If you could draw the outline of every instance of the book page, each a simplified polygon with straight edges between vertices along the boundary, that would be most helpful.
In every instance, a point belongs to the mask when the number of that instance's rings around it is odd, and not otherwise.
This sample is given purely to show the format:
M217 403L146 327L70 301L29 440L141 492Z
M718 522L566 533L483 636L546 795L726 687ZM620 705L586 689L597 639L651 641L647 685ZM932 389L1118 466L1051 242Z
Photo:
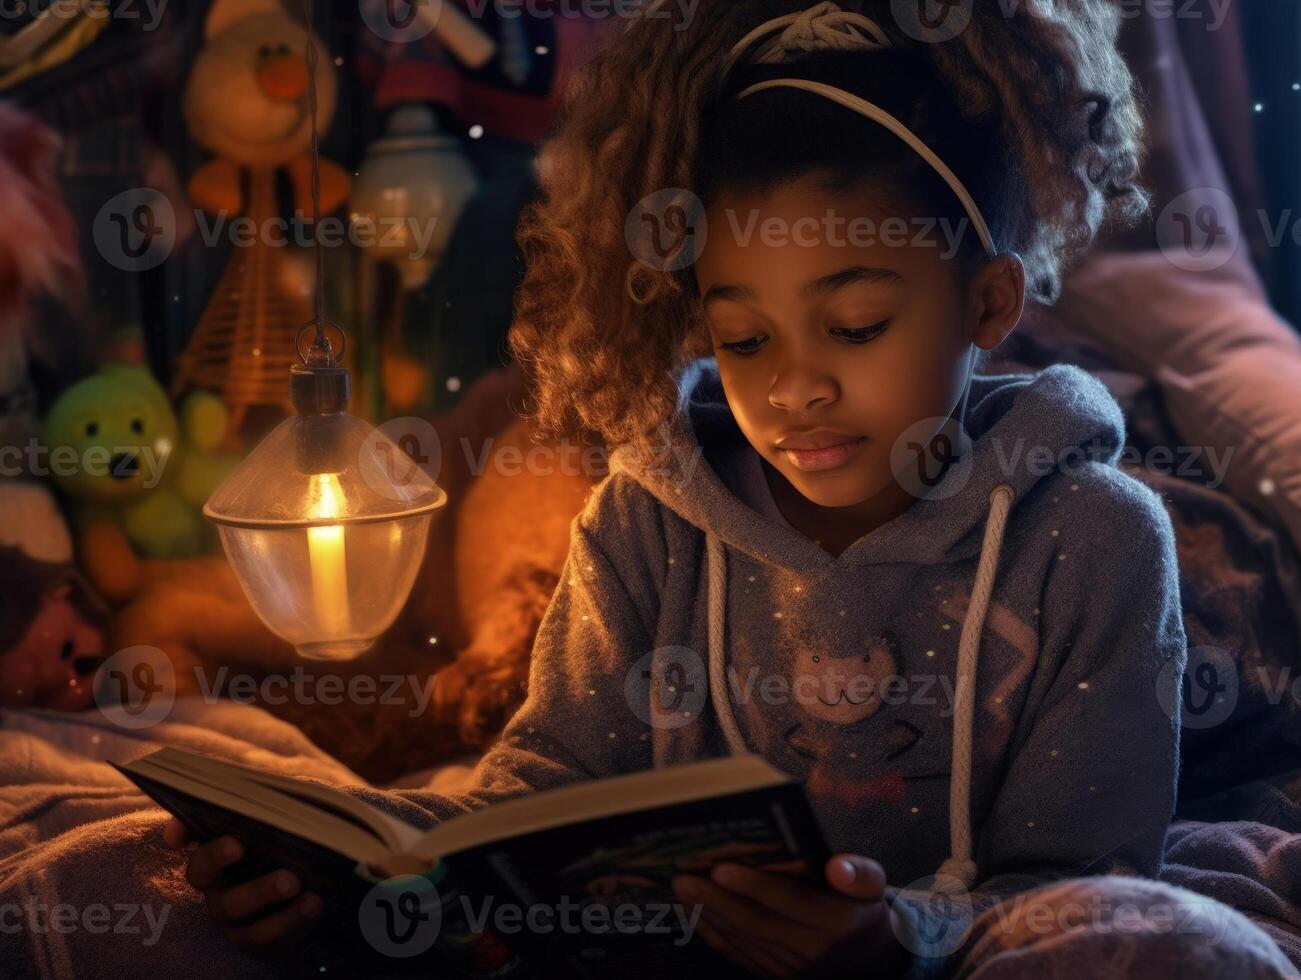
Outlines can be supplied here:
M212 769L202 767L192 770L182 761L155 758L156 753L122 767L124 772L138 774L190 796L276 828L289 834L316 842L355 860L374 865L384 864L392 855L391 849L368 829L323 810L314 804L226 773L219 773L220 782L214 781Z
M483 844L536 831L617 814L726 795L790 782L790 778L754 754L667 767L581 783L497 803L481 810L447 820L419 838L411 852L432 863L444 856Z
M339 790L313 782L287 777L244 765L186 753L193 759L202 760L198 765L212 767L223 772L234 772L236 776L274 789L336 813L365 827L382 840L387 848L395 853L407 851L422 835L422 831Z

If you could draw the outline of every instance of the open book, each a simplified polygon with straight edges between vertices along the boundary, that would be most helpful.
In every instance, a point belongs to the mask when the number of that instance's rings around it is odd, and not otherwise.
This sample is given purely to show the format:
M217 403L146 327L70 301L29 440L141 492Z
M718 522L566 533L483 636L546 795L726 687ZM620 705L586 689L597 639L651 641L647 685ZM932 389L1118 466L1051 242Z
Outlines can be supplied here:
M115 767L204 841L229 832L245 843L249 874L288 866L350 919L366 932L364 903L408 889L394 907L438 921L437 947L468 975L513 976L507 965L529 959L565 960L569 974L633 976L623 953L636 948L638 967L652 968L647 947L657 947L675 963L693 928L689 910L679 909L669 881L679 873L707 874L714 864L734 860L815 879L829 851L800 784L754 755L704 761L580 783L501 802L443 821L424 833L340 790L172 748ZM499 925L504 914L513 922L549 920L550 929L524 928L513 935ZM389 955L406 956L387 948L391 935L365 935L371 946ZM617 908L627 929L600 928ZM566 907L577 930L562 929L555 920ZM650 930L651 905L668 909ZM493 965L486 974L460 960ZM382 918L391 927L393 910Z

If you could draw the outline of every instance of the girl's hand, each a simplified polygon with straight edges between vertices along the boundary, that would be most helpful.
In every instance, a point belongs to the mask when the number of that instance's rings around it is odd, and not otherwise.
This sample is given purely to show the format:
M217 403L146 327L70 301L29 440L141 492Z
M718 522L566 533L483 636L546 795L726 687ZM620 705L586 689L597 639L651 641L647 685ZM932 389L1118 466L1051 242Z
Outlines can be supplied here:
M880 864L859 855L839 854L828 860L823 871L832 892L787 875L762 871L738 864L722 864L714 868L710 879L686 875L674 879L674 889L685 904L703 906L697 932L711 946L741 966L763 977L782 978L806 975L820 977L898 975L905 970L909 957L892 932L889 909L882 899L887 881Z
M247 952L264 954L297 944L310 931L323 907L320 897L313 893L298 896L301 885L298 876L287 870L281 869L250 881L240 882L224 872L244 855L243 846L233 837L227 835L195 847L186 827L173 816L164 827L164 838L168 846L179 849L191 844L186 872L187 881L205 895L209 912L229 942Z

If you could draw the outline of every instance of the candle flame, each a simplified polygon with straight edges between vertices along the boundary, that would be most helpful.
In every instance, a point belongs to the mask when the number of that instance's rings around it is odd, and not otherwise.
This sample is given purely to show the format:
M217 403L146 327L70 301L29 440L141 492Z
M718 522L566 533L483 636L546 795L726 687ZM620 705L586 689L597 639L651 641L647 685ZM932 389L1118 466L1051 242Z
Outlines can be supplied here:
M344 497L337 475L332 473L314 474L311 485L311 501L309 505L309 518L315 520L328 520L343 516L344 506Z

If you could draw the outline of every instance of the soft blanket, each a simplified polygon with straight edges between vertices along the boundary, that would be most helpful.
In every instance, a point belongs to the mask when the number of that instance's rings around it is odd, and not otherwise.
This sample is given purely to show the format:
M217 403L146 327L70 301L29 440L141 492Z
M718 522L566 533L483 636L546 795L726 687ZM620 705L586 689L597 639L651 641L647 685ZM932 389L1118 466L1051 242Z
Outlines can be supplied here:
M167 743L292 775L352 787L358 795L379 799L364 780L319 750L296 729L255 706L181 698L162 723L136 731L122 728L96 710L75 716L33 709L0 713L0 977L80 980L140 975L262 979L290 975L338 975L335 954L326 947L302 950L290 960L259 961L225 945L200 899L184 881L181 856L164 846L160 832L166 815L104 762L126 762ZM1301 786L1284 780L1206 803L1208 820L1221 808L1270 816L1281 823L1180 821L1171 828L1164 879L1233 905L1267 931L1296 965L1301 968L1301 833L1301 813L1292 794ZM453 791L469 770L460 764L410 776L383 797L389 809L416 824L428 824L429 816L418 804L425 793Z
M0 978L87 980L133 976L268 978L294 973L318 975L331 962L328 950L308 950L290 962L260 961L230 948L216 930L200 897L184 880L182 856L164 846L161 831L167 815L105 762L126 762L168 744L293 776L360 788L369 784L315 746L296 728L249 704L178 698L164 722L137 730L124 728L96 710L74 715L36 709L0 712ZM406 780L432 792L452 790L467 766L453 764L438 771L414 774ZM428 823L425 811L396 799L399 814L411 822Z

